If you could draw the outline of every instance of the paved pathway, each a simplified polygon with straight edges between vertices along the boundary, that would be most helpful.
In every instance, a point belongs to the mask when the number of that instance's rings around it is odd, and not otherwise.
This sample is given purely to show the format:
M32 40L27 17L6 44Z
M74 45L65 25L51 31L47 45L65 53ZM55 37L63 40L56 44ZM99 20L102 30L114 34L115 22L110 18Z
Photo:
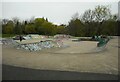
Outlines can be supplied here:
M3 72L2 78L3 76L2 80L117 80L118 78L118 76L116 75L103 74L95 73L89 73L75 72L63 71L47 70L39 70L24 68L11 66L7 65L3 65L3 70L2 74Z

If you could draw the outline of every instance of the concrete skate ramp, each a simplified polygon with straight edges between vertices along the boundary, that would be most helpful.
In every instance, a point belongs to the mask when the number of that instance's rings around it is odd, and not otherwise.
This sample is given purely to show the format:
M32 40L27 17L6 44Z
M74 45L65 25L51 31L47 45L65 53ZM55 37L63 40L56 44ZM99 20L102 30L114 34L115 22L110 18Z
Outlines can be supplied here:
M23 50L19 50L15 48L6 46L4 45L2 46L3 50L2 63L8 65L20 67L36 69L43 70L50 70L67 71L85 72L94 73L100 73L111 74L118 75L118 44L118 40L117 38L115 39L111 39L107 45L106 46L107 50L106 50L103 52L91 54L68 54L54 54L54 51L55 52L63 50L68 48L60 49L54 49L52 50L50 49L52 53L46 53L47 50L44 51L46 52L40 52L42 51L36 52L30 52ZM69 46L79 46L78 44L82 43L81 41L78 43L66 40L65 43L68 44L73 43ZM85 47L85 43L91 45L95 44L96 46L96 43L83 42L84 44L83 46ZM89 49L91 48L90 46ZM71 50L73 51L72 48ZM71 52L70 50L69 52ZM8 73L7 71L6 73ZM94 49L94 46L93 47ZM9 71L9 68L8 69Z
M57 54L65 53L63 54L67 53L68 54L74 54L72 53L77 54L84 54L95 53L105 50L105 45L100 47L97 47L97 43L99 42L95 41L84 41L74 42L70 41L72 42L68 41L70 42L63 42L68 45L70 46L68 47L63 49L55 52Z

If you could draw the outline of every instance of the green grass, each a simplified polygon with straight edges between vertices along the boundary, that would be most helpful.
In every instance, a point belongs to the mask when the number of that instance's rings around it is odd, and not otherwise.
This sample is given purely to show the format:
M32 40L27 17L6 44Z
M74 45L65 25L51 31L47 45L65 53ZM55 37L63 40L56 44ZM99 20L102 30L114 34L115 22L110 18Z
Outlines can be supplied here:
M0 34L0 37L7 38L14 37L16 35L14 34Z
M0 34L0 37L2 37L2 34Z

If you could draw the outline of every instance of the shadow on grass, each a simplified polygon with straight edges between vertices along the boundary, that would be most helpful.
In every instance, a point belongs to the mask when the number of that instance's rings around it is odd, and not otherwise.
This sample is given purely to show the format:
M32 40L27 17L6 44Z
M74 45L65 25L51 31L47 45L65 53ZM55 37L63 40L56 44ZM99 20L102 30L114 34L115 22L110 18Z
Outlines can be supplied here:
M2 65L2 80L118 80L118 76L116 75L102 74L96 73L92 73L76 72L60 71L50 70L41 70L33 69L18 67L7 65Z

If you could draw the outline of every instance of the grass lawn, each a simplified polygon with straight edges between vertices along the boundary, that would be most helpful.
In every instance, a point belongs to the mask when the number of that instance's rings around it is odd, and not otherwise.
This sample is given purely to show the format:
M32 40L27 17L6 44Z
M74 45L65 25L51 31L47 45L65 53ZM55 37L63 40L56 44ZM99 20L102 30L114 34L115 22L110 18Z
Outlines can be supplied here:
M0 34L0 37L7 38L13 37L17 35L13 34Z

